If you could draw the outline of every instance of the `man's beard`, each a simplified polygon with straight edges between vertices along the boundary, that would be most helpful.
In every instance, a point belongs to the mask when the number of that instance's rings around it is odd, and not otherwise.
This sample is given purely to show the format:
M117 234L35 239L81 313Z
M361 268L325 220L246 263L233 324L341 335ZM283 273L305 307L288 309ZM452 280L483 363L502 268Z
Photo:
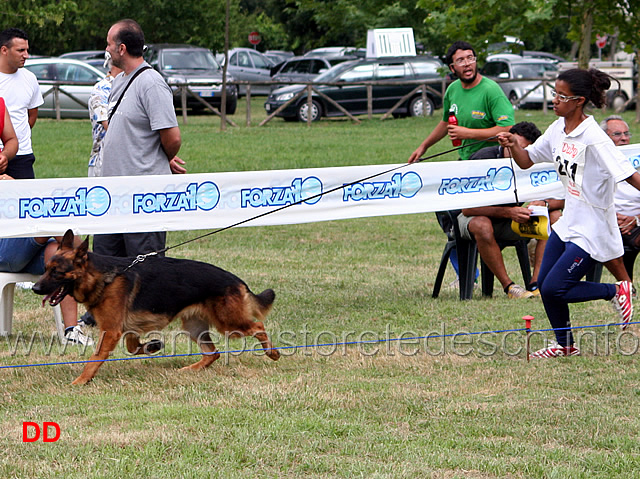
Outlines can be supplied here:
M478 72L475 69L473 76L470 78L469 79L460 77L460 81L463 83L467 84L471 84L476 80Z

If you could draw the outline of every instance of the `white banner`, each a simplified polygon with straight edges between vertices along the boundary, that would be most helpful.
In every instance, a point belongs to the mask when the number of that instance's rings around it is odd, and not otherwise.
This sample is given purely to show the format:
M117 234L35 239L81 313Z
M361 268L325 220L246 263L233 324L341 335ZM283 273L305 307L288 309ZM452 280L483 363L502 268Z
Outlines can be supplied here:
M0 235L7 237L60 235L70 227L77 234L185 230L223 228L243 221L242 226L279 225L364 217L430 212L468 207L528 201L562 196L563 191L552 163L537 165L523 171L515 165L515 179L510 159L485 160L366 166L155 176L49 179L4 181L0 185ZM637 169L640 164L640 144L621 147Z

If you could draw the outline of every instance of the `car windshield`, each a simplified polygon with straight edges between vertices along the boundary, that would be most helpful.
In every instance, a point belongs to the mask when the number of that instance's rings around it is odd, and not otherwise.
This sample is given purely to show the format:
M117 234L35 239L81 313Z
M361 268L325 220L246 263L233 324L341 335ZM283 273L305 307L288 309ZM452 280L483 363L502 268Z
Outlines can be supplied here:
M163 70L214 70L221 69L212 53L206 50L195 50L166 50L162 52L161 66Z
M341 63L333 67L319 75L312 81L322 83L330 83L336 81L337 77L341 75L345 71L351 68L351 67L358 62L352 61Z
M545 62L539 62L541 63L523 64L517 64L513 65L513 78L537 78L546 76L550 72L557 72L557 67L551 63Z

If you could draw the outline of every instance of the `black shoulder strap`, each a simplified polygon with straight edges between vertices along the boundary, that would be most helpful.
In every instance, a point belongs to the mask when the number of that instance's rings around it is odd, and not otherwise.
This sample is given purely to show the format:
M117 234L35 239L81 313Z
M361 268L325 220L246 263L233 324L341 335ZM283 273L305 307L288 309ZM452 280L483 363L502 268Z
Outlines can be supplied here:
M111 119L115 112L119 106L127 90L131 84L139 74L146 70L151 69L151 67L149 66L145 66L141 68L130 78L130 79L119 98L116 104L109 114L108 119L109 123Z

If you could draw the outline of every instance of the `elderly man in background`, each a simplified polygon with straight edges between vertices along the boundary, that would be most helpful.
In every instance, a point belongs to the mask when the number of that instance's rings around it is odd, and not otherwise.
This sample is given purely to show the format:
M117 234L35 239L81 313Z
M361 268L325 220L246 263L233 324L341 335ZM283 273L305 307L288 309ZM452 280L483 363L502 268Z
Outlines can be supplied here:
M618 226L621 233L624 245L633 249L640 249L640 192L624 181L618 183L614 197ZM601 127L617 146L629 145L631 136L628 125L623 118L617 115L610 115L600 123ZM633 265L629 265L629 270L624 266L623 256L604 263L607 268L618 281L631 281L633 276Z

